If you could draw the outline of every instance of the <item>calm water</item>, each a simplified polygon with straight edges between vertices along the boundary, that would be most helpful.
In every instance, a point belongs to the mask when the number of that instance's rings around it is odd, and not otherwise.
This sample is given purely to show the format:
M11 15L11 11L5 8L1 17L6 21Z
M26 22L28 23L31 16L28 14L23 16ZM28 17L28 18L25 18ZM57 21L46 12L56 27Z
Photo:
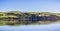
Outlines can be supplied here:
M17 26L0 26L0 31L60 31L60 23L52 23L54 24L42 25L29 25Z

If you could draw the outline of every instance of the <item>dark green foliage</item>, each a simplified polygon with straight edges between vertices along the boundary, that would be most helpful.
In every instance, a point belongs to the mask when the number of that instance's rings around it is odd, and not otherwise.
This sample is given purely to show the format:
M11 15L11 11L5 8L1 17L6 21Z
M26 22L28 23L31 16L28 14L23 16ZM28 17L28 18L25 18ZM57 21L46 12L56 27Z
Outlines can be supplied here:
M45 12L22 12L16 11L13 11L9 12L0 12L0 20L3 20L1 21L0 21L0 25L16 25L23 24L28 25L26 24L31 24L35 23L39 21L48 21L48 18L50 18L49 22L51 20L51 21L54 20L54 22L56 18L60 18L58 15L60 15L60 14L57 15L53 13ZM52 17L54 19L51 19ZM50 16L53 15L55 16ZM40 15L42 16L39 16ZM47 15L49 16L46 16Z

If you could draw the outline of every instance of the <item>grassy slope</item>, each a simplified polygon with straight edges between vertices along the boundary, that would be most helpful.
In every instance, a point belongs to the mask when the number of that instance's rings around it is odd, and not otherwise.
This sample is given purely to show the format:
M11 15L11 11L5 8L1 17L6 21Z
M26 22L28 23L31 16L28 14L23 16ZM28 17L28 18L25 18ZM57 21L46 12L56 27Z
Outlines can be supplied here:
M60 17L60 15L59 15L60 13L58 14L58 13L49 13L49 12L42 12L39 14L39 12L28 12L28 14L36 14L36 15L38 14L41 15L41 14L47 14L48 16L49 14L55 14ZM2 16L3 19L4 17L9 17L9 16L6 15L6 12L0 12L0 15L4 15ZM6 25L8 23L8 21L0 21L0 25ZM13 21L9 21L10 22L9 24L11 24L12 25L13 24L13 25L21 25L16 23L16 22ZM20 12L13 12L14 14L22 14ZM48 23L48 22L50 23L49 21L47 21L45 23ZM36 23L31 23L31 24L36 24L37 22ZM14 17L14 16L10 16L10 17ZM40 22L43 23L43 21ZM6 16L5 16L6 15ZM1 17L1 16L0 17ZM13 23L12 22L13 22Z

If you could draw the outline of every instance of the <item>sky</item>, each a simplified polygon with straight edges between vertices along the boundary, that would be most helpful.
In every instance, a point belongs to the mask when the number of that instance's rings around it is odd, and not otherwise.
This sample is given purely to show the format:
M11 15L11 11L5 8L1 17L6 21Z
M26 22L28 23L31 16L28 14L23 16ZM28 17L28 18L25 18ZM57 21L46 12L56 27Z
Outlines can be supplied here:
M60 13L60 0L0 0L0 12L4 12L15 11L28 12L49 12Z

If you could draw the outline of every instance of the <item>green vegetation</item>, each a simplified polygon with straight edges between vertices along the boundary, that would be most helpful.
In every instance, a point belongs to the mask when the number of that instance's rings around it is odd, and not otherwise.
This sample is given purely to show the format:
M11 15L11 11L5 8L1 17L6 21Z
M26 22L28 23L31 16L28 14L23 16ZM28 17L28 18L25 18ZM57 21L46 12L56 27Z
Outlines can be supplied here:
M30 17L33 15L41 17L39 16L45 16L49 15L47 16L51 15L55 15L59 17L60 17L60 13L56 13L44 12L22 12L16 11L12 11L10 12L0 12L0 25L22 25L35 24L42 24L53 23L50 21L33 21L33 22L29 20L28 19ZM27 20L26 19L27 17Z
M6 25L7 21L0 21L0 25Z

